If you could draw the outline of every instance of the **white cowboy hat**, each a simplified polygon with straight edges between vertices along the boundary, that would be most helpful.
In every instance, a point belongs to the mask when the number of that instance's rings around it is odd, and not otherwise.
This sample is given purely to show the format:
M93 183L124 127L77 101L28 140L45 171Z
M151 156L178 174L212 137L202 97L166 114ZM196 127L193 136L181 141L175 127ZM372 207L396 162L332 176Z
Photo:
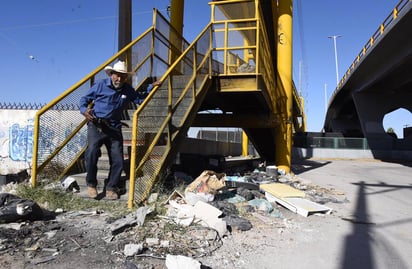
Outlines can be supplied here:
M112 66L114 67L108 66L107 65L104 69L107 75L110 76L112 72L113 72L121 73L129 75L132 73L127 71L126 63L123 61L119 61Z

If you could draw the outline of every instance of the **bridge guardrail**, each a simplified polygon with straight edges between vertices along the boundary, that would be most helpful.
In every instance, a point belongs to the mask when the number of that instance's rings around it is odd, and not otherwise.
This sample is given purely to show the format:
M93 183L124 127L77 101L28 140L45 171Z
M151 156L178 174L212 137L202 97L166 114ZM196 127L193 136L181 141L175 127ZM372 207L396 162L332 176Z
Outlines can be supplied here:
M368 52L372 49L375 43L381 38L383 34L390 25L395 22L399 14L408 4L412 2L412 0L400 0L399 2L391 12L384 20L379 26L378 28L369 39L362 49L343 76L339 82L330 99L329 103L331 102L337 93L355 69L366 54Z

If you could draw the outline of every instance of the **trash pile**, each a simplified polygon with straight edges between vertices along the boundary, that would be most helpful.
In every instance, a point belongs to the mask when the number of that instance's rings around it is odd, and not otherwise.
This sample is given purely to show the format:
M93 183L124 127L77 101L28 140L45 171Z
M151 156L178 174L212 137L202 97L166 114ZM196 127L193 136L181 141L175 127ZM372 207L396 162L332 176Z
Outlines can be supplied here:
M157 215L155 220L148 221L148 226L152 227L151 235L146 234L146 241L124 245L124 255L130 257L143 256L160 257L166 260L167 268L201 268L200 264L196 267L184 267L198 263L194 259L208 255L217 250L223 244L221 239L235 231L246 232L253 228L252 222L248 218L252 213L262 219L272 218L283 219L282 208L285 208L304 217L314 214L330 214L333 210L323 204L329 202L345 202L323 192L317 191L315 186L308 186L301 183L286 174L280 175L276 172L263 172L258 170L246 175L229 176L206 169L181 192L176 190L162 203L167 210L164 215ZM119 222L128 227L132 222L141 225L144 221L144 215L148 215L151 211L149 205L138 209L134 215L141 216L137 219L127 217ZM117 222L111 231L122 230ZM311 201L316 198L323 203ZM187 175L178 175L187 179ZM309 197L305 195L306 191L310 193ZM165 232L167 226L172 229ZM158 219L163 221L160 225Z
M305 217L317 214L330 214L333 210L324 204L346 202L336 197L341 194L314 186L303 184L293 177L269 165L264 172L261 168L243 175L228 175L205 169L195 180L182 173L174 173L175 180L179 182L183 177L185 181L190 180L183 191L175 189L163 199L156 193L152 193L144 206L138 208L130 214L114 219L103 212L66 212L53 215L57 218L50 221L50 212L41 208L35 203L7 193L0 193L0 254L7 253L13 256L18 251L30 252L31 264L50 263L59 263L59 257L89 251L87 255L101 255L90 248L97 247L106 253L105 260L99 261L103 264L123 260L128 268L140 268L143 258L151 258L163 261L168 269L181 268L201 268L202 264L195 259L210 255L224 245L222 239L236 232L246 232L254 228L249 216L255 216L260 219L283 219L283 210L288 210ZM76 193L78 187L73 181L62 182L63 190Z

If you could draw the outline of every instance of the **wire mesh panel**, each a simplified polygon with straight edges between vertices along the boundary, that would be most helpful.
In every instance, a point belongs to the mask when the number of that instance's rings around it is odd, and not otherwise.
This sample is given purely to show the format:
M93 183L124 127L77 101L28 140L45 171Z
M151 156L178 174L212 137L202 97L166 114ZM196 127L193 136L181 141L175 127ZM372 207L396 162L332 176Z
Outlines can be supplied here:
M48 177L58 178L61 174L73 160L77 154L86 146L86 131L85 127L77 130L80 124L84 121L84 117L79 113L79 98L90 88L92 79L88 79L76 87L76 90L69 93L54 102L56 103L38 117L38 143L36 155L38 164L43 164L42 173L38 175L43 178ZM103 77L102 73L98 73L95 77Z
M136 152L136 165L132 160L131 176L131 180L135 180L133 198L133 203L137 204L145 200L154 183L160 176L163 170L164 161L171 149L175 132L183 126L186 118L195 101L196 92L208 77L211 73L211 28L209 25L201 34L172 65L162 77L163 81L162 86L153 90L153 91L135 114L137 125L133 132L135 132L136 142L131 146L137 148L131 152ZM201 48L198 52L196 48ZM199 73L199 77L195 76Z
M52 176L53 179L59 179L79 157L86 147L87 141L87 133L84 116L79 113L79 101L96 81L107 77L104 67L115 63L120 60L125 60L128 64L129 70L135 72L130 81L134 87L138 87L146 78L152 74L153 57L155 58L153 51L153 28L149 28L146 32L132 42L121 51L112 57L91 73L40 110L36 116L36 122L34 135L35 139L34 143L36 151L33 154L32 184L35 185L38 176L42 178Z
M138 116L137 127L136 144L132 145L137 147L136 152L136 158L140 169L137 173L136 183L134 191L134 196L139 202L143 200L150 190L155 175L164 157L165 151L165 145L168 138L168 134L164 125L168 115L168 89L160 88L152 94L151 98L146 101L143 108ZM167 85L168 81L164 81L163 85Z

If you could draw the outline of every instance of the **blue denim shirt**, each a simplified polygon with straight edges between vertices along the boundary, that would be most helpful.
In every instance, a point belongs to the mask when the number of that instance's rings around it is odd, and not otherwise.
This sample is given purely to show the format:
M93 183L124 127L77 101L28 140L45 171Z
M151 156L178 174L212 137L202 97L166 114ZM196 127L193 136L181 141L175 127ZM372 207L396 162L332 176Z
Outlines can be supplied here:
M119 126L123 111L129 102L134 102L138 104L142 103L145 98L154 86L150 85L145 92L141 93L134 90L129 84L125 83L122 88L116 89L112 86L110 77L98 81L90 88L84 96L80 98L80 113L84 114L89 104L94 100L94 104L93 108L95 117L102 119L107 119L111 121L113 126Z

